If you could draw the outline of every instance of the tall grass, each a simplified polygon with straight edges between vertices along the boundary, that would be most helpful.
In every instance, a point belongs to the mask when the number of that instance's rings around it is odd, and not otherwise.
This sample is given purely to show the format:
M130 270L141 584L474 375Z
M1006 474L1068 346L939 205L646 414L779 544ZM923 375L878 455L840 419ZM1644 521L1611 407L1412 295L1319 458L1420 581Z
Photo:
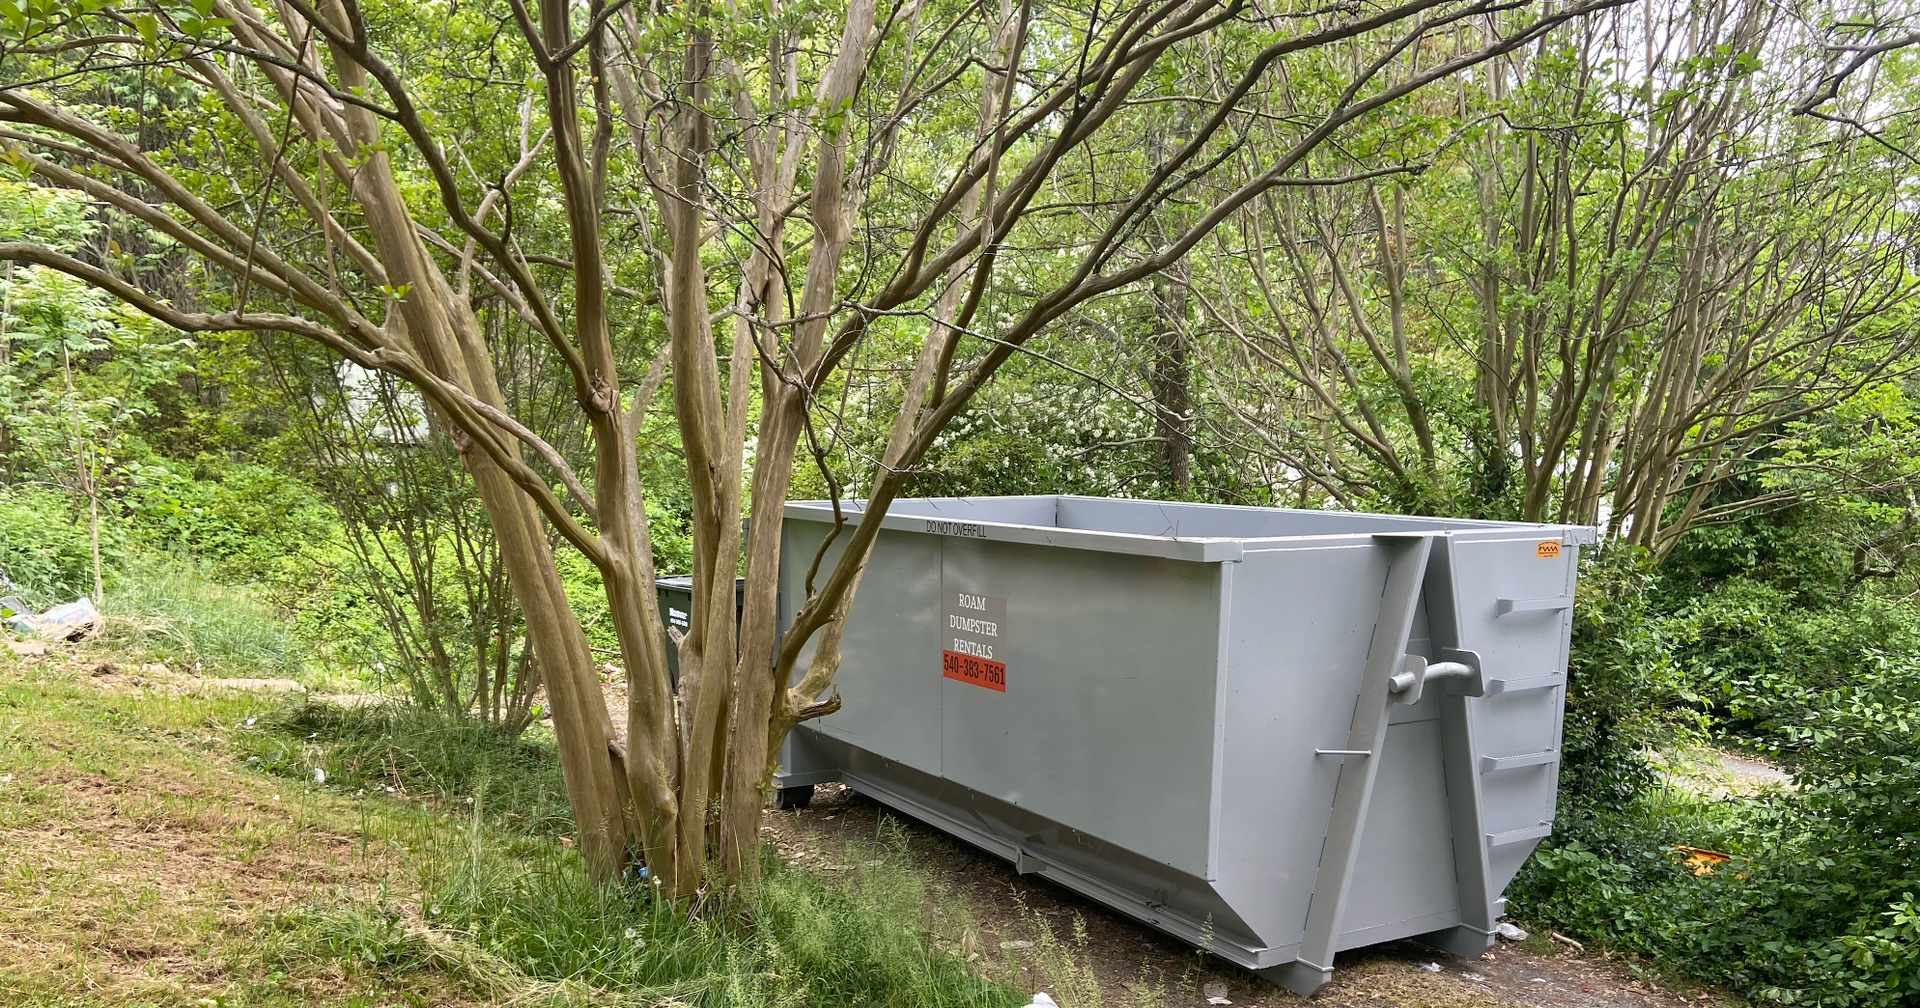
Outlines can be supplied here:
M153 556L137 556L111 580L102 609L107 622L97 646L171 660L212 675L294 677L302 673L301 648L278 613L246 590L214 583L182 561Z
M315 769L330 786L346 791L431 799L446 807L461 806L483 788L488 797L486 808L493 824L521 831L557 835L569 831L573 825L551 732L541 727L517 737L499 727L476 720L450 719L440 712L394 703L348 708L324 702L306 702L279 710L238 736L255 767L303 779L313 779Z
M347 708L308 702L264 716L234 735L252 766L311 781L319 769L327 784L383 808L388 797L424 799L455 819L427 816L408 847L413 880L398 886L406 896L312 904L280 914L272 923L281 966L326 959L390 981L431 970L485 997L518 1003L674 1006L1012 1006L1026 997L978 975L939 935L971 925L953 918L965 909L929 890L926 878L908 864L904 836L842 851L831 884L766 852L761 886L750 896L708 896L692 910L659 897L638 871L616 890L596 888L563 834L572 829L556 754L541 732L518 739L483 724L453 721L403 705Z
M1006 1008L1024 1003L1024 995L973 974L955 954L938 948L924 923L926 891L913 871L893 858L854 865L843 885L834 889L770 856L763 862L764 881L747 905L710 897L690 914L640 881L612 890L592 886L575 852L551 841L527 838L505 843L486 825L487 790L482 786L465 828L424 835L411 847L417 891L405 897L311 905L282 913L273 920L275 962L290 967L325 958L395 981L431 969L484 997L522 1003L763 1008L767 1006L900 1006L904 1008Z

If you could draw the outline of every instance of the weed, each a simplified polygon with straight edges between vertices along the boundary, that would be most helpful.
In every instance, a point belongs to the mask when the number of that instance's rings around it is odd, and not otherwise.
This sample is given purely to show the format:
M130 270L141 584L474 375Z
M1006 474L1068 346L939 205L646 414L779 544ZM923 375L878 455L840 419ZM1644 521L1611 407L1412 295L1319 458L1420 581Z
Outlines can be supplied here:
M1004 1006L1017 1000L1008 989L971 975L958 959L933 947L925 932L900 918L895 894L867 887L841 892L769 858L751 915L714 897L692 914L643 886L611 891L591 885L572 850L550 843L496 846L477 816L463 831L418 837L410 861L416 872L413 895L297 907L276 916L273 965L296 972L328 959L392 979L428 970L444 973L478 996L522 1001L538 997L567 1000L591 989L616 1003L715 1006L831 1005Z
M150 556L136 559L114 579L104 603L105 629L90 649L98 653L133 654L201 668L210 674L295 676L303 672L299 648L276 613L247 592L213 583L184 563Z
M1043 915L1032 914L1021 902L1021 909L1029 921L1035 938L1031 956L1036 969L1056 992L1061 1003L1072 1008L1091 1008L1105 1003L1103 992L1087 953L1088 938L1084 918L1074 914L1070 938L1061 938Z

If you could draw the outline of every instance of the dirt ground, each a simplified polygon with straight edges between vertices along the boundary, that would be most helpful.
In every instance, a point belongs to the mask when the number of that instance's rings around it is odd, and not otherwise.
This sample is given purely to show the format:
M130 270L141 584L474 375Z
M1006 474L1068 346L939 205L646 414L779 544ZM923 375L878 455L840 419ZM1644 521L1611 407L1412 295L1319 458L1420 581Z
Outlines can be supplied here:
M1582 954L1537 936L1523 946L1504 942L1478 960L1466 960L1406 941L1340 955L1332 983L1312 999L1302 999L1218 958L1201 958L1194 949L1037 876L1018 876L1011 865L887 809L841 784L820 785L809 809L768 813L772 836L784 856L832 872L851 844L873 843L885 818L906 835L913 866L970 902L981 931L976 943L991 954L1037 938L1042 925L1059 937L1072 934L1076 917L1084 922L1086 941L1074 950L1082 968L1092 971L1108 1004L1127 1004L1142 987L1164 989L1166 1004L1207 1008L1209 994L1246 1008L1309 1004L1333 1008L1487 1008L1491 1006L1664 1008L1683 1005L1736 1005L1739 1000L1711 990L1675 991L1642 977L1620 960ZM1025 986L1053 993L1058 980L1033 951L1015 947Z

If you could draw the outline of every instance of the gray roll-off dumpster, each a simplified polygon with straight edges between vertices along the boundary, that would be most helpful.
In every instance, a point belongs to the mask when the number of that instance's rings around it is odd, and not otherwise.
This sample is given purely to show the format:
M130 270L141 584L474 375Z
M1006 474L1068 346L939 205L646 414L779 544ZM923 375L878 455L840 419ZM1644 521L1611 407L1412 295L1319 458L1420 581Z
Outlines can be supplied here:
M664 627L685 635L689 627L689 616L692 606L692 587L693 579L691 575L662 575L656 577L656 600ZM677 686L679 670L677 648L672 633L665 635L665 652L670 681ZM744 598L744 578L736 579L736 619Z
M1577 546L1594 540L1586 527L1056 496L904 500L891 506L847 620L837 681L844 707L791 733L775 781L785 804L798 803L813 784L834 780L1080 893L1305 994L1326 983L1337 951L1409 937L1471 958L1491 945L1507 884L1553 821ZM780 597L784 628L803 599L806 573L834 520L829 502L798 502L785 510ZM823 571L850 536L830 543Z

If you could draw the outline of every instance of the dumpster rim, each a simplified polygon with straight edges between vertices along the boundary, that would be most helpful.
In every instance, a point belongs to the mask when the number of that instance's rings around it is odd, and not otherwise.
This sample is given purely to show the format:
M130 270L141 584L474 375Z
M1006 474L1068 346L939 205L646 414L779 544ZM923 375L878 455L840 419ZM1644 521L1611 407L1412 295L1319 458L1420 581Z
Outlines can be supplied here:
M1175 536L1064 527L976 518L946 519L889 511L880 524L883 530L1156 557L1193 562L1215 563L1240 561L1247 551L1331 543L1342 539L1361 543L1383 534L1515 533L1561 538L1575 545L1591 544L1597 537L1592 526L1321 511L1304 509L1091 497L1059 493L1055 495L1006 495L960 498L902 498L893 504L956 501L1126 500L1144 507L1166 505L1221 511L1271 511L1318 515L1350 515L1381 520L1394 527L1366 531L1277 536ZM828 523L833 521L833 502L826 500L788 501L783 518ZM841 512L849 518L865 515L866 501L851 498L840 503ZM985 535L989 528L999 534Z

